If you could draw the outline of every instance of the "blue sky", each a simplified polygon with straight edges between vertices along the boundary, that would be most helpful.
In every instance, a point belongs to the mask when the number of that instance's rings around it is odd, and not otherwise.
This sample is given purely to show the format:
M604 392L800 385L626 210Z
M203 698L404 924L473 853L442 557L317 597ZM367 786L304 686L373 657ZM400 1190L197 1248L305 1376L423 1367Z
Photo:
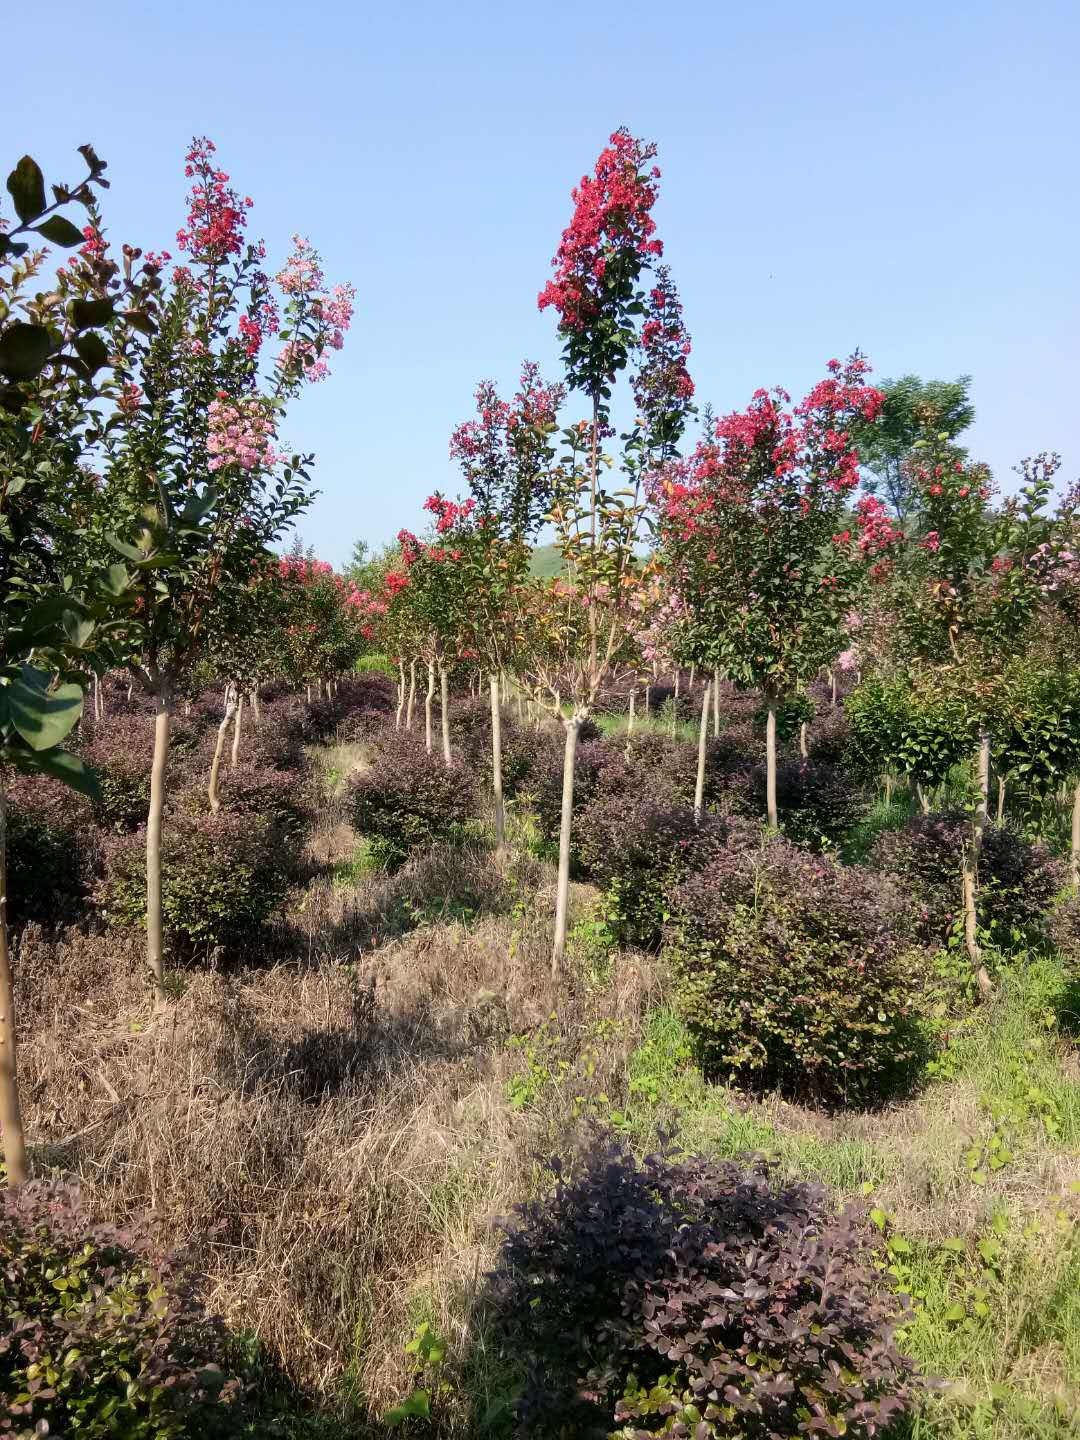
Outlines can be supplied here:
M658 142L663 176L656 218L695 344L691 364L699 396L720 411L742 407L759 384L805 390L829 358L861 346L882 378L910 371L943 379L970 372L978 419L969 443L1009 489L1012 465L1034 450L1059 449L1067 480L1080 471L1077 284L1080 7L1072 0L1013 4L920 0L901 6L776 0L769 6L721 3L370 4L225 0L169 6L122 0L54 0L46 7L22 7L5 21L5 126L12 158L29 149L53 178L78 173L74 146L89 139L110 165L106 215L113 240L169 249L183 212L182 155L192 134L209 134L238 189L256 199L251 225L279 258L298 229L321 248L330 280L351 279L359 290L355 326L328 382L312 388L292 410L284 434L295 447L314 450L319 497L300 528L323 557L340 564L358 537L380 544L404 524L419 528L424 495L457 487L446 449L451 426L471 413L475 381L488 375L509 389L525 356L558 374L554 319L535 305L570 207L569 190L618 124Z

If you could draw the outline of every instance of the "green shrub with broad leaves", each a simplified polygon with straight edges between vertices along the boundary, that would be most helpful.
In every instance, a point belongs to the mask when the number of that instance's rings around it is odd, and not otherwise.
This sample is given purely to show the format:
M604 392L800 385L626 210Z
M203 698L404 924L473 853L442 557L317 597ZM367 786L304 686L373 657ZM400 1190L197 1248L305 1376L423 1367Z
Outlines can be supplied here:
M238 1400L238 1385L221 1367L229 1342L223 1326L200 1304L182 1259L167 1252L147 1220L121 1228L92 1221L75 1189L37 1182L0 1194L0 1433L15 1437L79 1437L84 1440L154 1440L238 1433L227 1422Z

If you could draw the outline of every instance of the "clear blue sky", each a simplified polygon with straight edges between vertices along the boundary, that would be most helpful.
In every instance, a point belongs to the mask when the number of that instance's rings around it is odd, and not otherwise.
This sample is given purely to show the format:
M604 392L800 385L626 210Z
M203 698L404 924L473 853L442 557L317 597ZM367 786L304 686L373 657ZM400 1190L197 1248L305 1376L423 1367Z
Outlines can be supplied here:
M342 562L359 536L378 543L421 521L420 502L434 487L457 488L446 445L452 424L471 413L475 381L487 375L508 387L526 355L557 370L553 317L535 306L569 208L568 191L619 123L658 142L663 177L656 217L695 343L691 364L700 397L722 411L742 406L759 384L805 389L828 358L862 347L881 378L909 371L940 379L971 372L978 419L970 444L1009 488L1012 464L1037 449L1059 449L1069 480L1080 470L1080 413L1077 406L1080 4L915 0L905 5L777 0L775 4L675 3L389 4L206 0L167 5L131 0L53 1L19 8L5 19L4 106L10 160L29 149L52 176L76 174L75 145L89 139L110 165L106 215L113 240L169 248L183 211L182 154L192 133L208 133L238 188L256 199L251 224L278 259L297 229L323 249L329 279L352 279L359 293L355 326L329 380L309 391L289 416L286 439L317 454L318 498L301 531L327 560Z

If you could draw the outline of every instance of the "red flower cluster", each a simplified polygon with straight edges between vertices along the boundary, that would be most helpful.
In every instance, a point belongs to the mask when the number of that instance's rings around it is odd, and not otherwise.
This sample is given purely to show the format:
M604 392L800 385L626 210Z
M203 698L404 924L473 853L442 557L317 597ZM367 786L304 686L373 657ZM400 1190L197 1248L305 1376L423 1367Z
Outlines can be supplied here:
M538 308L556 307L562 328L580 331L602 308L601 296L607 270L618 255L636 257L637 261L662 253L662 242L653 238L655 223L651 216L659 171L655 166L646 174L642 169L656 154L655 146L634 138L624 127L612 133L609 144L598 157L593 176L586 175L572 192L575 208L571 223L564 232L553 263L555 277L538 296Z
M218 264L231 255L239 253L242 247L242 233L246 225L246 210L253 203L247 196L242 200L228 184L229 174L216 168L212 158L217 147L206 137L196 137L185 159L185 174L195 180L190 195L186 227L177 232L177 245L194 259L209 264Z
M445 534L459 524L466 522L475 508L475 500L470 499L459 505L436 493L423 502L423 509L436 516L436 529L438 534Z
M641 336L643 362L633 381L633 391L639 411L646 420L654 421L665 416L684 417L694 393L694 385L686 365L692 346L682 316L682 304L667 267L662 265L656 272L656 282L649 294L647 313Z
M874 496L865 496L859 501L856 512L860 533L858 542L860 550L867 555L879 556L889 551L903 539L903 530L891 517L884 503Z

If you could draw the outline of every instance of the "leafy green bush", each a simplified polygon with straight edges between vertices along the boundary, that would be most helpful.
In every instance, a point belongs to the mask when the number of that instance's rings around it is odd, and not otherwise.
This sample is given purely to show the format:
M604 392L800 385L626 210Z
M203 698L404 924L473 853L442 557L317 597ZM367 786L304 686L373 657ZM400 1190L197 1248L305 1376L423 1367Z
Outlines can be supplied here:
M868 812L870 800L863 788L842 768L805 760L778 765L776 779L779 822L784 835L793 842L820 851L838 847L847 832ZM757 767L753 773L753 813L761 815L765 810L766 790L765 767Z
M296 855L285 830L262 816L221 812L218 816L177 814L164 831L162 863L162 904L166 939L177 960L233 954L251 945L271 915L282 906ZM97 896L103 915L111 924L138 927L146 922L145 834L141 832L113 840L106 848L106 872Z
M953 766L969 758L977 742L977 724L964 695L951 687L915 688L905 678L892 682L866 681L845 698L844 707L850 730L850 758L868 777L876 777L888 769L906 775L927 788L944 784Z
M912 976L902 940L903 902L887 883L865 870L833 863L776 838L756 850L722 851L676 892L670 950L679 1008L699 1043L707 1070L827 1103L875 1101L904 1079L904 1065L919 1048L912 1012Z
M74 1189L34 1183L14 1191L0 1189L0 1307L5 1321L0 1333L0 1432L19 1436L78 1436L90 1440L148 1440L214 1431L213 1418L237 1399L237 1381L227 1378L220 1366L228 1341L221 1324L205 1312L178 1257L162 1253L147 1222L124 1229L91 1223Z
M353 669L356 674L380 673L388 676L396 681L399 677L398 667L388 656L380 654L370 654L359 657L355 663Z
M520 1357L526 1378L517 1410L518 1434L534 1437L649 1436L773 1440L808 1434L874 1437L909 1407L915 1388L910 1364L898 1352L892 1333L903 1312L888 1290L876 1242L856 1213L833 1214L823 1190L805 1185L777 1188L763 1169L747 1172L732 1164L652 1156L640 1163L618 1150L599 1149L568 1176L556 1162L553 1194L518 1209L507 1235L489 1295L508 1350Z
M376 840L387 865L399 866L415 848L449 838L460 824L476 813L477 789L474 773L458 761L447 767L440 754L427 754L422 743L408 732L388 730L380 738L373 767L353 778L347 800L353 824L364 834Z

